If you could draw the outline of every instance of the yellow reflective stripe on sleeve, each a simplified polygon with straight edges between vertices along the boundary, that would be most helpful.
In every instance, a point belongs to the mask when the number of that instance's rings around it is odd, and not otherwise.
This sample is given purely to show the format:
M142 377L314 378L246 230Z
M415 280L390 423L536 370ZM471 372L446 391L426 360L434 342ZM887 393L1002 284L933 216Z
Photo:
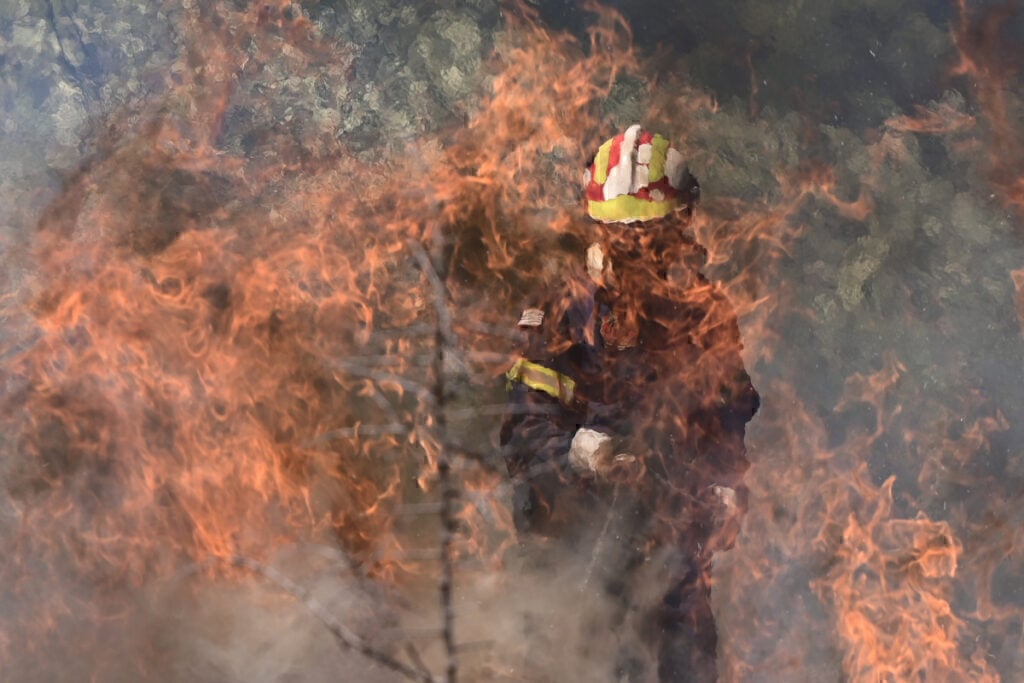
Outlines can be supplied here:
M651 158L648 167L648 179L649 183L654 183L661 179L665 174L664 166L669 146L669 140L658 134L655 134L651 143L652 151Z
M595 157L594 166L594 176L593 181L599 185L604 185L608 176L608 165L610 157L610 152L615 139L610 139L600 146Z
M532 389L544 392L563 403L568 404L572 402L575 390L575 382L570 378L549 368L520 358L505 374L510 388L513 383L519 382Z

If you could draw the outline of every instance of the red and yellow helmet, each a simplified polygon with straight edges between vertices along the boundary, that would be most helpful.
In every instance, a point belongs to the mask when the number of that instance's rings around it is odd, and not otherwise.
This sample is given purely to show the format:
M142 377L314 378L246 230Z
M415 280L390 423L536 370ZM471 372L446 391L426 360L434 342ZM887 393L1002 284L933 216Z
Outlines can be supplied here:
M691 207L698 197L699 186L684 164L682 156L663 136L643 130L640 125L632 125L623 133L603 143L584 174L584 191L588 214L597 221L608 223L617 222L628 223L664 217L682 206Z

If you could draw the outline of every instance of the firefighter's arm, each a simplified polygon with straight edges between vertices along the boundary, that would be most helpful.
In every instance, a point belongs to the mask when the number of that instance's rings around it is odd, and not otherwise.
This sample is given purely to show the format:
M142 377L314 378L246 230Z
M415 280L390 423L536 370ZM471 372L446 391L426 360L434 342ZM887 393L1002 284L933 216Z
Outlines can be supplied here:
M552 520L563 491L572 478L572 471L567 462L568 453L576 424L572 414L551 394L518 381L511 384L509 401L501 431L502 454L513 482L513 509L516 528L523 532L553 533Z

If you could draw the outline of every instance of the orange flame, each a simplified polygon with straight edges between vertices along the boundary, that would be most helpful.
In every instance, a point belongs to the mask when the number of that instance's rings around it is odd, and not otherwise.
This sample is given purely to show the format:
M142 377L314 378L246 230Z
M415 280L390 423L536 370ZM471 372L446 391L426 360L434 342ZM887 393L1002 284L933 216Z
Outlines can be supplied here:
M620 123L601 118L600 104L620 77L650 72L620 14L593 2L589 46L545 30L528 6L517 6L494 50L488 92L466 127L425 137L373 161L350 153L325 130L263 130L270 156L250 159L224 151L221 139L230 105L251 96L236 87L275 60L297 70L324 69L341 78L352 64L348 49L324 41L306 19L286 17L288 3L263 3L251 10L192 10L188 17L189 50L170 71L167 95L140 119L126 116L39 222L30 296L5 298L4 313L33 321L30 340L0 353L5 363L6 502L16 522L1 535L10 549L0 572L15 597L0 632L0 662L39 648L65 625L123 619L132 606L115 591L237 555L265 558L296 539L336 542L365 572L384 579L429 582L436 578L438 529L433 514L440 457L450 454L461 495L456 509L460 571L500 574L504 552L515 544L503 467L487 457L494 444L480 417L505 399L500 380L521 341L513 326L519 310L581 272L580 250L599 230L579 219L579 174L587 154ZM908 136L926 132L975 144L980 119L944 102L890 120L869 142L860 177L852 183L827 164L776 165L758 196L709 198L689 226L706 252L690 242L671 251L668 279L641 268L621 276L628 301L656 294L707 313L689 332L704 352L677 364L672 378L706 401L740 351L766 403L749 437L751 506L731 552L716 555L713 582L720 619L732 629L722 645L721 673L726 680L755 680L769 668L781 677L865 680L998 680L982 627L1009 637L1020 610L993 599L992 585L1007 565L1019 566L1020 520L1011 501L985 508L973 496L942 517L940 486L984 486L970 466L1009 422L981 396L967 391L955 408L934 407L934 423L921 428L906 417L915 400L933 408L908 359L891 355L829 388L794 386L794 329L817 319L793 284L792 261L823 210L858 224L872 219L885 192L886 167L912 158ZM711 172L736 162L708 144L718 123L735 114L685 83L663 83L650 96L650 116L700 168ZM964 58L955 73L986 77L978 96L995 146L1020 150L997 74L969 39L968 10L961 0L957 38ZM442 306L452 311L456 343L444 360L472 405L447 405L447 431L441 432L428 362ZM443 305L428 274L411 265L410 240L450 254ZM1019 175L1009 161L992 170L1009 204L1023 206ZM1018 316L1024 326L1024 269L1012 272ZM767 137L771 123L738 113L755 138ZM839 439L828 422L854 415ZM666 537L680 523L675 509L665 513ZM80 651L102 647L98 636L81 640ZM607 238L624 249L634 237ZM733 334L737 315L744 345Z

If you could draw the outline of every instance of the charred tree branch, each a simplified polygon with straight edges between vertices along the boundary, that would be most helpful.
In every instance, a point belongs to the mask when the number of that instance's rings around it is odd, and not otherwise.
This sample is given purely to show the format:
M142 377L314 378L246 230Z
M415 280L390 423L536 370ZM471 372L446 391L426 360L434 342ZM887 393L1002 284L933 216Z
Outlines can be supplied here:
M320 621L343 647L357 652L377 663L402 675L411 680L423 683L439 683L438 679L427 672L414 669L386 652L375 648L345 626L323 605L312 597L307 589L273 567L250 558L235 555L230 563L234 566L245 569L264 578L291 595L301 602L312 615Z
M455 512L458 495L452 476L452 466L447 447L447 421L444 407L446 398L445 365L446 354L456 352L456 338L452 329L452 319L447 304L448 294L442 276L421 244L410 240L409 246L420 268L431 285L437 317L437 327L435 337L435 354L433 365L435 423L441 445L437 457L438 479L441 499L440 516L442 529L440 541L441 581L439 588L439 598L442 615L442 635L446 656L446 683L457 683L457 654L454 633L454 611L452 603L454 572L453 542L458 526Z

